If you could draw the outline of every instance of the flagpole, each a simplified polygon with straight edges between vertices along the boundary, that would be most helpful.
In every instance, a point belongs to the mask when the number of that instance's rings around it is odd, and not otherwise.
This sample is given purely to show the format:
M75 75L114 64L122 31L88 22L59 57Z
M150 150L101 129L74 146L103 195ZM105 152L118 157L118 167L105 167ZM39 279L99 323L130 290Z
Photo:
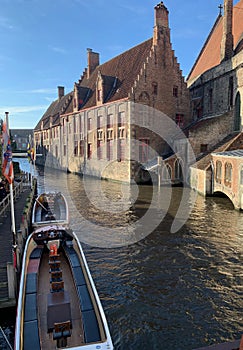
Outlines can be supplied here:
M33 169L32 158L31 154L32 146L32 141L30 133L29 136L29 153L28 157L29 155L30 171L30 186L32 191L32 187L33 173L32 175Z
M12 225L11 226L13 237L13 247L15 251L17 245L16 234L15 222L14 205L13 187L13 181L11 181L9 184L10 191L10 195L11 213L11 221ZM8 116L9 112L5 112L6 122L7 133L8 133L10 139L9 129L9 127ZM12 173L12 179L14 178L14 173Z

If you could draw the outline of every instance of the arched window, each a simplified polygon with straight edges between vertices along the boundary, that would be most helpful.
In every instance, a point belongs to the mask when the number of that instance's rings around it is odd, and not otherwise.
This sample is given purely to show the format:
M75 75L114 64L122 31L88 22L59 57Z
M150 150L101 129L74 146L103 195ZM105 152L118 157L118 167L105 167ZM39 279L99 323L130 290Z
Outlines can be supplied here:
M174 167L175 171L175 180L183 180L182 164L181 160L180 159L176 159Z
M162 181L169 182L171 181L172 171L170 165L166 164L163 168L162 173Z
M229 187L231 187L232 177L232 164L227 162L225 165L225 185Z
M236 96L235 104L235 108L234 125L234 130L236 131L240 131L241 127L241 97L239 91Z
M222 177L222 165L221 161L217 161L216 164L216 181L217 183L221 183Z

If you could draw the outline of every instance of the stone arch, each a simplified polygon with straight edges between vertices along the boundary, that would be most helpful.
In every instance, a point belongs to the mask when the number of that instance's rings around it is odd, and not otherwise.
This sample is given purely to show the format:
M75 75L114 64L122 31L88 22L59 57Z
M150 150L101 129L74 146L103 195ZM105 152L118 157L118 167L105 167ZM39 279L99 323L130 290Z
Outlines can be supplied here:
M171 182L172 174L172 170L170 165L168 164L167 164L163 166L162 171L162 181L167 182Z
M234 121L234 131L240 131L241 129L241 97L239 92L238 91L235 100L235 104Z

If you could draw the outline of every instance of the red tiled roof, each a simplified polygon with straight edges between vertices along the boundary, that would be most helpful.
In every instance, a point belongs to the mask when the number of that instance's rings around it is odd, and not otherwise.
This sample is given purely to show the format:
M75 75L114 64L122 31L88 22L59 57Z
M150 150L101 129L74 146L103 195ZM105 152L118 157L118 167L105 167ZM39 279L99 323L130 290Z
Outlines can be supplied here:
M60 113L67 113L71 112L72 108L72 104L71 104L73 92L70 92L64 96L52 102L36 126L34 130L36 131L41 129L41 125L43 121L43 127L44 129L48 129L50 124L50 117L53 117L52 124L54 125L58 125L59 123Z
M99 71L107 83L111 90L115 81L116 84L114 89L107 93L108 100L103 102L111 102L128 97L129 92L135 81L141 69L142 65L145 61L149 54L152 47L152 39L150 39L138 45L97 67L88 79L86 74L79 84L79 87L85 88L89 88L90 92L90 97L86 103L81 108L88 108L92 107L96 105L96 94L95 96L97 78Z
M149 55L152 47L152 38L138 45L97 67L88 79L86 73L77 84L79 92L79 98L83 101L80 109L92 107L96 105L96 84L98 75L100 71L106 86L106 90L105 102L110 102L122 99L127 98L144 62ZM73 92L71 92L64 96L59 100L54 101L48 108L35 128L35 131L40 130L43 121L43 128L48 129L51 115L53 118L53 125L59 123L59 118L60 114L67 114L73 112L72 104Z
M204 45L191 71L188 76L187 80L192 81L206 71L216 66L220 63L220 46L223 33L223 17L219 15ZM233 27L234 45L234 49L242 38L243 30L243 0L241 0L234 6L233 13Z

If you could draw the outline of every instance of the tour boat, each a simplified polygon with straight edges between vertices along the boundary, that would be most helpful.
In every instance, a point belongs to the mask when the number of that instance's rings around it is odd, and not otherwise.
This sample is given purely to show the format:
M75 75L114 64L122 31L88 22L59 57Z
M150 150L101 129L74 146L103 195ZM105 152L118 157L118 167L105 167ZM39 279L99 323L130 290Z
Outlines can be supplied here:
M69 225L69 218L68 207L66 199L61 192L49 192L47 193L43 193L38 196L35 201L33 206L32 219L32 226L35 227L46 225L55 222L55 224Z
M40 194L33 207L32 223L34 228L32 233L27 239L24 252L19 290L15 334L15 350L62 349L112 350L113 346L106 318L80 243L76 235L68 226L68 208L64 196L60 193L50 193Z

